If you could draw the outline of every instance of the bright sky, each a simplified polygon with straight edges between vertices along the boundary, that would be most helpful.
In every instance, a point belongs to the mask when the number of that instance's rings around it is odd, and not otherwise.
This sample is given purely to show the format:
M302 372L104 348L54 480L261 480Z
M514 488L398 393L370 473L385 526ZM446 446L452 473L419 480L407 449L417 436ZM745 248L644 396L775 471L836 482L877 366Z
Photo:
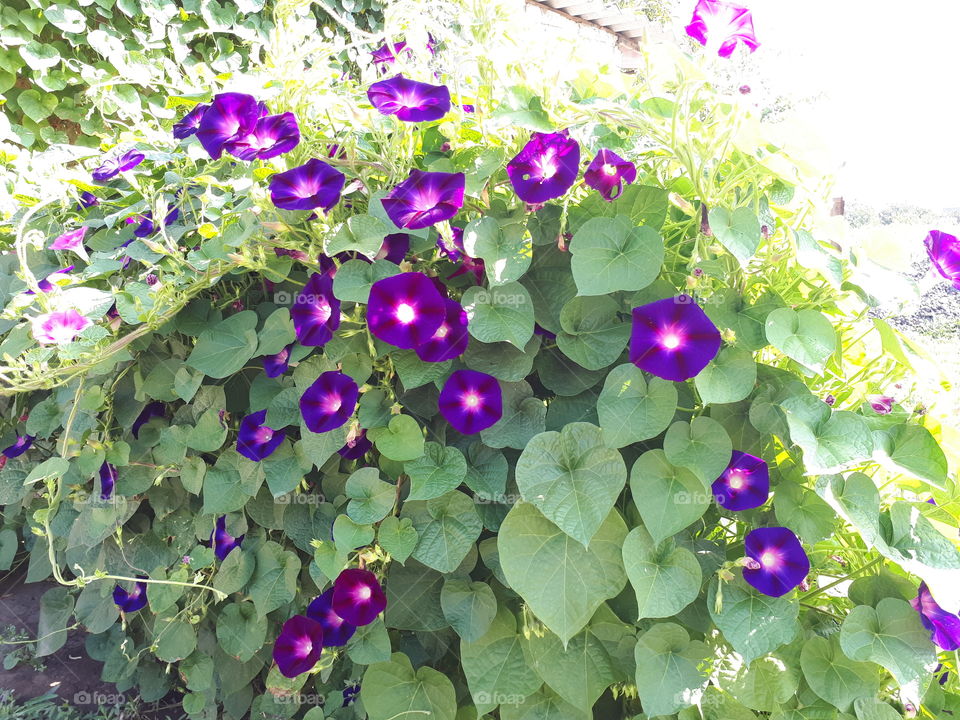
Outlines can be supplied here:
M957 88L957 71L960 61L956 38L960 20L959 0L809 0L747 0L742 3L753 8L756 33L763 46L754 54L771 87L787 95L804 97L823 93L825 98L804 111L844 167L839 174L838 193L874 204L905 203L934 208L960 206L960 93Z

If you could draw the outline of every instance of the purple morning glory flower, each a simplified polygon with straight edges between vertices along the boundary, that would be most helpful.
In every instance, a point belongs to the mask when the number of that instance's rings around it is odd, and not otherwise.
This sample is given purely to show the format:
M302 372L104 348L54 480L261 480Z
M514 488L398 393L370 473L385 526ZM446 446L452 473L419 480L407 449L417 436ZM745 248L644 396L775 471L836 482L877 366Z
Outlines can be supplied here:
M284 440L286 432L282 429L275 430L263 424L266 419L267 410L265 409L245 416L241 422L238 434L237 451L246 458L256 462L263 460L274 452Z
M37 316L32 321L32 331L35 339L41 344L54 344L61 345L72 341L84 330L92 325L92 321L72 308L67 310L54 312Z
M340 324L340 302L333 294L333 278L329 275L322 275L314 273L310 278L302 290L296 297L290 311L298 341L305 346L322 346L329 341Z
M431 121L440 119L450 110L451 104L449 89L443 85L433 85L411 80L398 75L392 78L373 83L367 91L368 98L374 107L383 115L394 115L402 121L411 122Z
M622 194L624 183L631 184L636 180L636 167L633 163L622 158L611 150L601 149L593 160L584 174L584 181L587 186L597 190L606 201L613 201Z
M288 370L290 353L293 345L288 345L277 354L264 356L263 361L265 376L272 378L281 376Z
M286 112L281 114L261 117L249 135L225 142L223 148L232 155L244 161L261 160L273 158L290 151L300 143L299 125L293 112Z
M50 292L54 287L67 280L66 276L76 267L71 265L51 273L43 279L39 280L37 284L40 291L44 293ZM24 293L28 295L36 294L31 290L25 290Z
M140 164L145 158L144 154L134 149L131 149L117 156L106 160L91 172L92 178L99 182L104 182L114 177L120 173L131 169Z
M430 339L413 347L417 355L421 360L432 362L440 362L461 356L466 351L469 340L467 331L468 323L467 316L459 302L445 298L445 318Z
M366 437L366 429L360 429L356 436L348 439L344 446L338 450L338 454L347 459L360 459L373 447L373 443Z
M895 402L893 397L882 395L870 395L867 399L872 409L879 415L886 415L890 413Z
M412 349L431 339L444 320L446 315L444 299L429 278L419 272L408 272L381 279L372 285L367 308L367 322L371 333L379 339L403 349Z
M296 615L285 622L274 644L273 657L281 673L288 678L293 678L312 669L321 656L323 645L323 628L317 621L301 615Z
M252 95L241 93L230 92L217 94L200 119L196 133L198 139L212 159L219 159L227 143L241 139L250 134L254 129L261 115L261 107Z
M201 121L206 111L211 105L202 103L197 105L173 125L173 137L176 139L184 139L197 133Z
M471 104L463 104L462 107L461 105L462 109L465 113L471 114L475 112L475 106Z
M327 212L339 201L345 180L344 174L321 160L314 158L302 165L272 176L269 187L272 201L277 208L288 210L311 210L320 208Z
M474 434L492 426L502 418L502 391L496 378L482 372L462 368L452 373L446 381L438 397L438 405L441 415L461 434Z
M662 378L678 382L694 377L718 354L722 342L720 333L703 311L688 295L659 300L633 309L632 314L633 318L629 354L630 360L640 369Z
M943 277L951 282L955 288L960 289L960 242L956 236L937 230L932 230L926 237L924 243L931 261L936 269Z
M113 598L114 602L124 613L135 613L147 605L147 582L135 582L133 589L129 592L123 589L119 584L115 586L113 593Z
M1 454L8 459L12 459L18 457L26 452L32 445L35 439L35 436L27 435L18 436L15 442L10 446L4 449Z
M87 229L86 225L79 228L63 234L57 237L50 245L48 249L53 250L68 250L86 259L87 257L87 252L84 244L84 240Z
M925 582L921 582L917 597L910 601L915 610L919 613L921 621L924 627L931 631L931 641L943 650L952 651L960 649L960 617L941 608L930 592Z
M310 387L301 396L299 403L303 419L308 428L315 433L321 433L340 427L346 423L352 415L356 406L359 392L356 382L350 377L338 371L328 371L320 374Z
M334 611L332 606L334 590L330 588L314 599L309 605L306 611L306 616L318 622L323 628L324 647L339 647L345 645L354 634L357 628L355 625L347 622Z
M99 469L99 476L101 492L100 493L100 499L107 500L111 498L118 477L118 473L116 467L110 463L104 462Z
M742 43L751 52L755 51L759 46L754 30L751 10L744 7L721 0L699 0L695 8L691 22L685 28L687 34L702 45L717 49L718 55L725 58L731 56L738 42Z
M768 500L770 486L768 467L764 459L739 451L733 451L730 462L722 474L712 485L712 491L717 503L728 510L739 511L760 507Z
M412 169L408 178L395 186L381 202L391 221L399 227L410 229L421 229L454 217L463 205L465 188L465 175L461 173L427 172Z
M225 560L231 551L240 546L244 538L244 534L235 538L228 533L226 529L226 515L217 517L214 531L212 531L209 543L214 550L216 558L221 561Z
M411 238L407 233L393 233L385 236L380 249L374 259L384 259L398 265L404 260L406 255L409 251Z
M771 597L782 596L801 583L810 571L809 560L799 540L791 530L781 527L757 528L748 533L745 540L746 555L749 559L748 564L743 570L743 579L760 592Z
M568 132L565 130L557 133L546 133L534 132L525 146L507 165L507 173L518 197L526 203L538 204L563 195L570 189L577 177L579 171L580 153L579 143L568 137Z
M372 59L375 65L387 65L392 64L396 61L396 57L406 46L406 41L400 41L392 46L386 43L379 48L371 52Z
M99 205L99 197L88 191L83 191L80 195L78 200L77 209L80 210Z
M448 240L440 234L437 239L436 244L441 254L452 262L457 264L466 254L463 242L463 228L455 226L451 226L452 238Z
M347 687L342 691L343 699L342 707L348 707L354 702L359 694L361 688L359 684L354 684Z
M124 221L128 224L138 224L134 231L134 236L141 238L150 237L157 229L151 211L147 211L141 214L129 217ZM179 218L180 212L178 208L171 203L168 203L168 211L163 222L164 227L168 226L174 222Z
M153 418L164 417L166 413L166 407L164 403L160 401L154 401L147 404L135 420L132 426L131 431L134 438L138 438L140 429Z
M341 572L334 582L331 607L336 614L348 623L358 627L370 624L386 608L386 597L375 575L370 571L363 569L346 569Z

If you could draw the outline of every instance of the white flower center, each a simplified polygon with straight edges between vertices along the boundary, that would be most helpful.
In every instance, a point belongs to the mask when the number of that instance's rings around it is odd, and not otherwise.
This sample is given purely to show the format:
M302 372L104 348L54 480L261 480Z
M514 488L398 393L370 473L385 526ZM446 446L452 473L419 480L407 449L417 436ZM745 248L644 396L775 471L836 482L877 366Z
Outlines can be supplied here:
M661 340L661 344L667 349L676 349L681 344L681 340L679 336L674 333L669 333L671 334L664 335Z
M416 316L414 308L410 305L406 303L401 303L396 310L396 316L399 321L404 324L408 324L414 320Z

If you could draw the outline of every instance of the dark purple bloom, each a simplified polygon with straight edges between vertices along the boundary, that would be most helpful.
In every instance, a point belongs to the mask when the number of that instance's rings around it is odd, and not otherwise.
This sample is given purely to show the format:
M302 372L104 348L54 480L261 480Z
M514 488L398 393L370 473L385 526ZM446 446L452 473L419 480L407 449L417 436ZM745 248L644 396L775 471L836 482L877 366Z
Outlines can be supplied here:
M155 225L151 211L146 211L145 213L127 218L125 222L128 224L137 224L137 228L134 229L134 235L141 238L148 237L158 230ZM168 206L168 212L164 219L163 226L168 226L178 219L180 213L177 207L170 203Z
M263 363L264 369L266 376L272 378L281 376L288 370L290 353L292 345L288 345L277 354L264 356Z
M739 451L734 450L729 464L722 474L712 485L712 491L718 504L729 510L740 511L759 507L767 501L770 487L768 467L764 459Z
M273 657L280 671L285 677L293 678L312 669L321 656L323 645L323 628L317 621L301 615L296 615L285 622L274 644Z
M210 545L213 549L216 557L221 561L225 560L228 554L234 549L240 547L245 535L241 535L235 538L228 533L226 529L226 516L221 516L216 519L215 529L211 532Z
M688 35L704 46L715 48L720 57L730 57L739 41L753 53L759 46L754 30L751 11L744 7L722 0L700 0L695 8L691 22L685 28Z
M452 373L446 381L439 395L438 404L441 415L461 434L474 434L492 426L502 418L502 391L496 378L482 372L462 368Z
M202 103L197 105L173 125L173 137L176 139L184 139L197 133L202 119L206 111L211 105Z
M99 469L100 489L100 499L107 500L111 498L113 493L116 482L118 477L118 473L116 467L110 463L104 462Z
M370 624L386 608L386 597L375 575L370 571L363 569L347 569L342 571L333 583L332 610L347 622L355 626L364 626Z
M209 108L205 110L200 120L196 134L202 146L213 159L219 159L228 143L244 138L253 131L261 115L261 107L253 96L241 93L222 93L215 96Z
M164 403L160 401L154 401L147 404L138 416L133 423L131 431L134 438L138 438L140 429L153 418L164 417L166 413L166 407Z
M22 436L18 436L16 440L13 444L2 451L2 455L8 459L17 458L31 448L36 436L26 435Z
M359 684L354 684L347 687L342 691L343 699L342 707L348 707L355 701L361 689Z
M943 650L952 651L960 649L960 617L941 608L930 592L925 582L921 582L917 597L909 601L919 614L922 623L925 628L931 631L931 641Z
M448 240L442 236L438 236L436 244L441 254L454 263L459 262L466 254L463 242L463 235L464 231L462 227L452 226L452 238Z
M699 306L688 296L682 295L677 297L663 299L632 309L633 320L629 353L630 360L641 369L659 377L678 382L694 377L717 355L722 343L721 334Z
M321 433L343 426L353 414L358 398L358 388L356 382L350 377L338 371L328 371L320 374L310 387L301 396L299 403L303 419L308 428L315 433Z
M123 589L119 584L115 586L113 593L113 598L114 602L124 613L135 613L147 605L147 582L139 582L134 583L134 588L129 592Z
M890 413L895 402L893 397L882 395L870 395L867 399L872 409L879 415L886 415Z
M312 210L319 207L327 212L339 201L345 180L344 174L321 160L314 158L302 165L272 176L270 182L271 199L277 208L289 210Z
M291 111L280 114L261 117L248 135L224 143L223 149L239 159L246 161L270 159L290 151L300 143L300 131L295 115Z
M382 115L396 115L398 119L408 122L432 121L440 119L451 109L450 92L446 86L423 83L405 78L401 74L392 78L376 82L369 87L367 94L371 103Z
M290 313L295 328L298 341L305 346L322 346L329 341L340 324L340 301L333 295L333 278L329 275L313 274L304 287L297 295L291 308Z
M245 457L255 462L263 460L275 451L283 441L285 437L285 430L275 430L263 424L266 419L266 409L245 416L241 422L238 434L237 451Z
M746 555L749 559L748 564L743 570L743 579L760 592L771 597L782 596L801 583L806 577L810 569L809 560L799 540L791 530L781 527L768 527L755 529L748 533L745 540Z
M931 261L936 269L943 277L951 282L955 288L960 289L960 241L956 236L937 230L933 230L928 233L924 242Z
M384 259L398 265L404 260L410 246L410 235L403 233L393 233L385 236L383 242L379 251L374 259Z
M391 221L399 227L410 229L421 229L454 217L463 205L465 188L465 175L461 173L427 172L413 169L407 179L395 186L381 202Z
M357 628L355 625L347 622L334 611L332 607L334 590L330 588L314 599L309 605L306 611L306 616L318 622L323 628L324 647L339 647L345 645L354 634Z
M584 181L587 186L597 190L606 201L613 201L622 194L624 183L631 184L636 180L636 168L633 163L622 158L611 150L601 149L588 167L584 175Z
M379 339L403 349L415 348L431 339L446 317L444 299L429 278L419 272L408 272L381 279L372 285L367 307L367 322L371 333Z
M465 312L460 304L453 300L445 299L445 318L432 337L423 343L416 345L414 349L418 357L422 360L430 362L441 362L461 356L466 350L469 341L467 328L468 320Z
M144 159L144 154L136 150L132 149L120 155L106 160L99 166L92 171L91 175L93 179L99 182L104 182L112 178L120 173L131 169L140 164Z
M573 184L579 172L580 148L576 141L568 137L568 132L566 130L556 133L546 133L534 132L525 146L507 165L507 173L518 197L526 203L542 203L565 194Z
M355 436L348 439L346 443L337 451L344 459L360 459L373 447L373 443L366 437L366 429L360 429L359 433Z
M77 208L79 210L99 205L99 197L88 191L83 191L79 197Z
M392 64L396 61L396 57L406 46L406 42L400 41L392 46L386 43L376 50L371 52L374 64L379 65L387 65Z

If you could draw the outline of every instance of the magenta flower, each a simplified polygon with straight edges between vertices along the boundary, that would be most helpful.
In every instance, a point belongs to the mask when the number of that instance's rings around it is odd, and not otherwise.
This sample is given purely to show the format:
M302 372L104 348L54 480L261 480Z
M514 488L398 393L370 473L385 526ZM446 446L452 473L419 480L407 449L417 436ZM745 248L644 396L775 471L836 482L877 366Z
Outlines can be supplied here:
M261 117L248 135L224 143L223 149L239 159L246 161L270 159L290 151L300 143L299 125L293 112L286 112L281 114Z
M134 584L134 588L129 592L125 590L119 584L115 586L113 593L113 598L114 602L124 613L135 613L147 605L147 583L138 581Z
M379 48L371 52L374 65L389 65L395 63L396 57L406 46L406 42L401 41L391 46L386 43Z
M403 349L415 348L431 339L446 317L444 299L429 278L419 272L408 272L381 279L372 285L367 307L367 321L370 332L379 339Z
M242 139L253 131L261 115L262 108L251 94L230 92L217 94L210 105L204 112L199 122L196 134L199 141L212 159L219 159L228 143Z
M312 669L321 656L323 645L323 628L317 621L301 615L296 615L285 622L274 644L273 657L281 673L288 678L293 678Z
M72 341L84 330L93 324L91 320L73 309L64 310L36 316L32 321L32 331L35 339L41 344L52 344L61 345Z
M334 612L345 621L355 626L364 626L370 624L386 608L386 597L375 575L370 571L363 569L346 569L341 572L334 582L331 606Z
M131 430L133 437L138 438L140 429L153 418L164 417L166 414L166 407L164 403L160 401L154 401L147 404L134 421Z
M136 150L132 149L117 156L106 160L91 172L91 176L95 181L104 182L109 180L122 172L132 169L141 163L145 158L144 154Z
M320 374L310 387L304 392L299 401L302 416L307 427L314 433L321 433L343 426L354 412L359 394L356 382L350 377L338 371L328 371Z
M518 197L525 202L534 204L542 203L565 194L573 184L579 172L580 152L579 144L568 136L568 132L565 130L557 133L546 133L534 132L525 146L507 165L507 173Z
M459 302L445 298L445 315L444 319L431 338L424 342L415 346L414 350L420 359L429 362L441 362L461 356L466 350L469 341L467 328L468 324L467 316Z
M440 119L450 110L451 104L449 89L443 85L433 85L412 80L397 75L392 78L373 83L367 91L368 98L373 106L383 115L394 115L402 121L409 122L431 121Z
M699 0L695 8L691 22L685 28L687 34L702 45L717 49L718 55L725 58L731 56L738 42L742 43L751 53L759 47L754 30L751 10L724 0Z
M385 236L380 249L374 259L384 259L398 265L405 259L406 255L409 251L411 238L407 233L393 233Z
M593 160L584 174L584 181L587 186L597 190L606 201L613 201L623 193L624 183L631 184L636 180L636 167L633 163L622 158L611 150L601 149Z
M18 457L26 452L32 445L35 439L35 436L27 435L18 436L15 442L10 446L4 449L1 454L8 459L12 459Z
M771 597L780 597L801 583L806 577L810 570L809 560L799 540L791 530L781 527L766 527L752 530L745 538L745 547L748 563L743 570L743 579L760 592Z
M730 462L722 474L712 485L712 491L718 504L731 511L740 511L760 507L768 500L770 485L767 463L761 458L739 451L733 451Z
M238 432L237 451L243 456L255 462L261 461L273 453L285 439L285 430L275 430L263 424L266 419L266 409L245 416L242 421Z
M306 615L319 623L323 628L323 642L325 647L339 647L345 645L354 634L357 626L347 622L334 611L332 606L334 589L330 588L314 599L307 608Z
M462 368L452 373L446 381L439 395L438 404L441 415L461 434L475 434L490 427L502 418L502 391L496 378L482 372Z
M924 242L931 261L936 269L943 277L951 282L955 288L960 289L960 242L956 236L937 230L932 230L927 236Z
M184 139L197 133L201 121L206 111L210 106L209 104L198 104L173 125L173 137L176 139Z
M662 378L678 382L694 377L717 355L722 343L720 333L703 311L688 295L660 300L632 309L633 318L629 354L630 360L640 369Z
M226 528L226 515L217 517L214 531L212 531L209 542L214 551L215 557L221 561L226 559L227 555L234 549L241 546L244 536L243 534L235 538L229 534Z
M919 613L921 621L924 627L931 631L931 639L934 644L946 651L952 651L960 649L960 617L941 608L931 594L925 582L921 582L917 597L910 601L915 610Z
M465 188L465 175L461 173L427 172L413 169L407 179L395 186L381 202L391 221L399 227L410 229L421 229L454 217L463 205Z
M870 395L867 399L872 409L879 415L886 415L890 413L895 402L893 397L882 395Z
M366 429L360 429L359 433L355 436L348 439L346 443L338 450L338 454L347 459L360 459L373 447L373 443L366 437Z
M86 260L88 257L87 251L84 245L84 240L87 229L86 225L79 228L63 234L57 237L50 245L48 249L53 250L65 250L73 252Z
M298 341L305 346L322 346L329 341L340 324L340 301L333 295L333 278L329 275L322 275L314 273L296 297L290 311Z
M266 376L272 378L281 376L288 370L290 353L293 346L292 344L283 348L278 354L264 356L263 361L264 370Z
M104 462L99 468L100 492L100 499L107 500L111 498L118 478L118 473L116 467L110 463Z
M320 207L326 213L339 201L345 180L344 174L321 160L314 158L302 165L272 176L269 187L272 201L277 208L288 210L312 210Z

